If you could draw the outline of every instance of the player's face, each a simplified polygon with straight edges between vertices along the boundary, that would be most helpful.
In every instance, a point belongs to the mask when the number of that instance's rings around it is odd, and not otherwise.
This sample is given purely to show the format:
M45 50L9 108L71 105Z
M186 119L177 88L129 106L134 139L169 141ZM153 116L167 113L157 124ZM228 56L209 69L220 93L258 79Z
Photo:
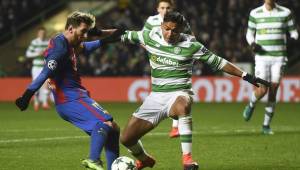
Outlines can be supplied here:
M74 28L76 27L70 26L69 32L71 33L71 43L76 46L78 45L87 38L87 32L89 28L89 27L90 26L85 23L81 23L78 27Z
M157 8L157 12L162 16L164 16L166 13L171 11L172 9L171 4L166 2L160 2Z
M178 42L180 38L180 34L182 31L182 27L180 27L180 26L176 24L178 23L170 22L163 22L161 26L162 30L162 33L165 41L171 44L174 44Z
M43 29L39 29L41 30L38 30L37 36L41 39L44 39L46 36L46 31Z
M265 0L265 3L268 4L274 4L275 2L275 0Z

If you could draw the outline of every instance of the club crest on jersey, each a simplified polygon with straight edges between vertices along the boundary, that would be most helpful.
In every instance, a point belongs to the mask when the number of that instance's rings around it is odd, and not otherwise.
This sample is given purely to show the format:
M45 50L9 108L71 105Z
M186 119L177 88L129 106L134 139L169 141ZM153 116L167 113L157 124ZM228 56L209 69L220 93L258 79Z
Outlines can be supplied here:
M47 65L50 70L55 70L57 66L57 62L55 60L52 60L48 61Z
M177 54L179 54L181 52L181 48L179 47L175 47L174 49L174 53Z

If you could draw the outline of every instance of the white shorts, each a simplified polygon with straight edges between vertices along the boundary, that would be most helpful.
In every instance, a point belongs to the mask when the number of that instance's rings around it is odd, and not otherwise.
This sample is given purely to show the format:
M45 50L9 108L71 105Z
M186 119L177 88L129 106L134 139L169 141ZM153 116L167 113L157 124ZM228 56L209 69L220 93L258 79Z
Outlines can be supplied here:
M32 78L32 80L35 80L41 72L43 69L43 67L38 66L40 67L33 66L31 70Z
M283 74L286 63L286 57L262 57L256 56L255 59L255 76L265 80L270 81L273 83L279 83Z
M33 66L31 70L32 76L32 80L35 80L39 75L42 71L43 69L43 67L37 66ZM45 82L40 88L38 91L43 93L40 94L44 95L42 94L48 95L50 91L49 91L47 83L47 81L45 81Z
M168 117L169 117L169 112L171 108L171 107L179 95L180 96L185 96L189 98L191 98L192 93L187 91L188 92L182 91L178 91L174 92L151 92L149 96L146 97L143 103L132 115L140 119L142 119L148 121L154 125L154 126L158 126L159 122Z

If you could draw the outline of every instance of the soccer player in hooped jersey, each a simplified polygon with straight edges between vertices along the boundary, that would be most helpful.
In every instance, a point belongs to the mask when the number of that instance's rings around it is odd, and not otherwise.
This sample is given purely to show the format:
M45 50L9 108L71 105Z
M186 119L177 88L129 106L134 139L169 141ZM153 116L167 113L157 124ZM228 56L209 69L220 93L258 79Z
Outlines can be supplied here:
M114 121L111 115L106 111L92 99L89 96L88 92L81 84L81 80L77 68L77 57L79 53L87 54L98 48L103 44L110 42L114 36L120 37L122 31L118 30L114 31L109 37L99 40L87 42L83 42L87 37L88 32L95 24L95 17L89 14L80 12L74 12L68 16L64 32L51 39L48 48L44 54L46 62L46 64L40 74L28 87L22 96L16 100L16 104L20 109L22 111L26 109L32 96L42 85L49 77L55 101L56 110L63 119L71 123L85 132L90 136L90 151L89 158L82 161L82 164L89 169L98 170L104 170L100 159L100 155L104 147L106 151L107 169L110 169L112 163L119 155L119 130L118 126Z
M26 51L26 57L32 59L32 66L31 73L33 81L38 75L39 75L43 68L44 64L44 60L43 53L45 49L46 49L49 42L49 41L46 37L46 28L42 27L38 29L37 36L38 37L33 40L32 40L27 50ZM37 91L39 92L35 93L34 100L34 110L37 111L39 110L40 104L42 104L42 108L45 109L49 109L50 107L48 103L49 90L47 87L46 83Z
M275 3L275 0L265 0L263 5L251 11L248 23L248 27L246 37L247 41L255 53L255 75L263 79L271 82L272 84L270 88L263 86L256 88L252 94L249 104L246 107L243 113L244 121L249 121L254 111L255 105L268 91L268 101L265 110L265 114L262 129L262 133L268 135L273 134L270 124L274 114L277 90L287 61L287 32L289 32L291 39L298 40L298 33L290 10Z
M166 13L171 11L174 10L174 1L172 0L158 0L157 3L156 7L157 11L158 14L153 16L148 17L144 25L143 30L150 30L155 27L160 27L161 23L163 22L163 18ZM178 127L178 120L172 119L172 126L171 130L169 134L169 137L174 138L179 136ZM193 35L191 28L188 22L186 21L185 20L185 25L183 31L183 33Z
M193 60L199 60L208 64L216 70L221 70L232 75L238 76L251 83L259 87L261 83L269 86L268 82L244 72L226 60L212 53L196 40L194 36L182 33L185 22L183 16L177 12L167 12L160 27L155 27L151 30L133 31L128 31L120 38L124 42L131 42L137 44L142 44L150 54L149 57L151 68L152 91L149 96L145 99L143 103L132 116L122 132L120 141L137 159L136 164L138 169L142 169L146 167L153 167L155 163L155 159L144 151L140 138L153 129L165 118L170 117L179 120L179 130L181 141L183 170L194 170L198 169L198 164L192 158L192 118L191 114L192 96L192 80L191 82Z

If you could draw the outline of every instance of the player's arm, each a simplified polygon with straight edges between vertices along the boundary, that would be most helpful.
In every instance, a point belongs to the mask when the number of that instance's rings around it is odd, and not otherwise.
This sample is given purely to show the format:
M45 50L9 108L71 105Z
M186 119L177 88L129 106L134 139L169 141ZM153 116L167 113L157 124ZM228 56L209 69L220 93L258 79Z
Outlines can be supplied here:
M125 35L124 33L121 37L121 41L126 43L128 42L134 44L138 44L145 45L144 38L148 36L150 31L148 30L143 30L141 31L125 31Z
M50 42L50 43L56 43L54 44L52 49L50 48L49 47L48 52L45 57L46 63L41 72L36 79L32 81L32 82L27 88L21 97L17 98L15 102L17 106L21 111L26 110L26 108L27 108L31 98L34 94L44 83L47 79L55 74L63 56L67 52L63 46L60 42Z
M198 50L199 49L194 55L193 57L200 60L201 61L206 63L211 66L214 70L220 70L229 74L240 77L252 84L258 87L260 83L266 86L270 86L270 83L266 81L256 77L244 71L243 71L239 68L225 59L218 56L214 54L207 49L202 45L199 42L198 46Z
M105 44L117 42L121 40L121 34L122 36L125 32L124 28L120 28L116 29L111 29L106 31L109 31L105 34L110 34L104 38L98 40L86 42L81 43L81 44L78 50L79 52L83 52L86 55L90 54L92 52L98 48ZM104 30L99 31L102 32L101 34L103 34L103 31ZM95 27L94 27L93 29L99 29Z
M290 12L288 16L287 23L287 27L290 34L290 37L295 40L298 40L299 35L296 28L295 21L291 12Z
M256 24L255 16L254 18L251 10L250 16L249 14L248 25L246 36L246 39L248 43L251 47L252 51L256 53L263 52L263 49L259 44L255 43Z

